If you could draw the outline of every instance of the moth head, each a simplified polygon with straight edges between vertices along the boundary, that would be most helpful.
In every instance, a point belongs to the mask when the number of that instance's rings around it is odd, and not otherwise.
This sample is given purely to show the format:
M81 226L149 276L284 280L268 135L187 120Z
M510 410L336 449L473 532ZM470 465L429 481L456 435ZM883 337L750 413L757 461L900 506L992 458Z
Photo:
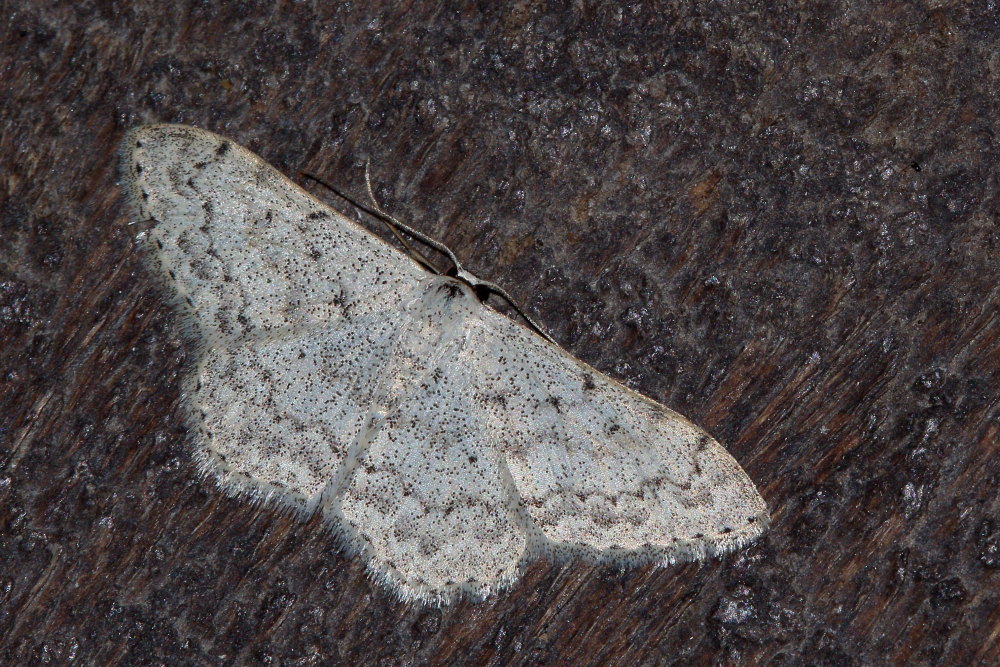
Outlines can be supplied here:
M478 300L482 303L486 302L491 292L489 284L479 278L459 265L455 265L447 271L445 275L469 287Z

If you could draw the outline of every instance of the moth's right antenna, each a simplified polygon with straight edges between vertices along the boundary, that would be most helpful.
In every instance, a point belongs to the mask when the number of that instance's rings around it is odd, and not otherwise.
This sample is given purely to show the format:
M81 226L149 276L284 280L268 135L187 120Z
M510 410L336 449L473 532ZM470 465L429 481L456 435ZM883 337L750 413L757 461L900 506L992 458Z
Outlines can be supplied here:
M456 256L447 246L401 222L381 208L373 192L370 175L370 161L365 164L365 181L372 207L362 204L347 194L342 192L314 174L304 171L299 173L327 188L357 208L380 220L388 226L390 230L414 260L436 275L445 275L461 279L474 288L480 288L489 294L493 294L505 300L525 321L534 332L550 343L558 345L554 339L538 324L527 315L510 295L496 284L482 280L463 269ZM447 272L442 271L414 247L399 232L402 231L446 256L452 263L453 269Z
M551 344L558 346L558 344L545 330L523 311L516 301L504 290L499 286L491 282L479 280L478 286L483 288L488 292L496 295L504 299L528 324L531 329Z

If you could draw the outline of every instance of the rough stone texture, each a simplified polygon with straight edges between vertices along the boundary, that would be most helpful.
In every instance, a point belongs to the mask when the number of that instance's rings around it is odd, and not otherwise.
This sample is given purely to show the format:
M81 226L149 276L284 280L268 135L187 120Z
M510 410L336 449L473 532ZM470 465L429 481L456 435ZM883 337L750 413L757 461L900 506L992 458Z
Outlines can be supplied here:
M578 3L569 8L528 0L497 10L496 4L312 3L38 3L4 2L0 52L0 658L2 664L670 664L963 664L1000 661L1000 321L1000 132L1000 8L994 3ZM760 486L773 511L774 527L757 546L719 562L630 572L538 562L516 588L487 602L436 609L399 604L340 553L316 520L305 523L230 499L195 474L179 419L178 379L189 356L176 319L140 263L116 182L116 146L125 128L151 121L185 122L228 134L288 173L308 169L361 193L363 164L370 157L383 206L449 244L474 272L504 284L576 355L688 415L726 444Z

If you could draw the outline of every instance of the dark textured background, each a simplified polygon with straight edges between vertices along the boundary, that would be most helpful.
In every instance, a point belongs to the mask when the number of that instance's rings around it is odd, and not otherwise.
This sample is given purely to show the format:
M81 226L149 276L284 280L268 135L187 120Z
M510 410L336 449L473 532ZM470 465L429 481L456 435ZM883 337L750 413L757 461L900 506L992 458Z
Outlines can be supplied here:
M2 2L0 61L0 664L607 664L968 664L1000 661L1000 393L998 108L1000 104L1000 7L994 2L757 3L520 3L441 6L436 2L277 3L42 3ZM514 589L482 603L435 609L404 605L367 580L357 560L343 557L315 520L305 524L228 498L195 474L180 423L178 380L190 356L174 316L142 266L116 182L116 147L125 128L154 120L195 124L231 136L290 174L308 168L359 194L364 160L370 157L384 207L451 245L472 271L506 285L569 351L700 422L725 444L757 483L773 511L773 527L758 545L717 562L631 571L538 562Z

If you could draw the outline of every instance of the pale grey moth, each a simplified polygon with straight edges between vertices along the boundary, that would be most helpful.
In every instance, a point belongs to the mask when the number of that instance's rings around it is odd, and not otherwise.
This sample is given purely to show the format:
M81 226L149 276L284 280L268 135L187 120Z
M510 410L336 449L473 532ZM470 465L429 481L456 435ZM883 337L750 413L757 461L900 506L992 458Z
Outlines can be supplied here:
M151 226L144 233L148 262L174 296L199 348L182 396L201 469L233 495L290 508L302 515L318 512L345 548L363 559L370 573L401 597L446 604L462 593L478 599L513 583L530 559L575 557L614 565L666 564L726 553L755 540L769 522L765 503L744 471L719 443L682 416L616 382L481 301L469 279L435 275L402 252L325 205L249 151L218 135L188 126L151 125L130 131L122 144L125 191L138 216Z

